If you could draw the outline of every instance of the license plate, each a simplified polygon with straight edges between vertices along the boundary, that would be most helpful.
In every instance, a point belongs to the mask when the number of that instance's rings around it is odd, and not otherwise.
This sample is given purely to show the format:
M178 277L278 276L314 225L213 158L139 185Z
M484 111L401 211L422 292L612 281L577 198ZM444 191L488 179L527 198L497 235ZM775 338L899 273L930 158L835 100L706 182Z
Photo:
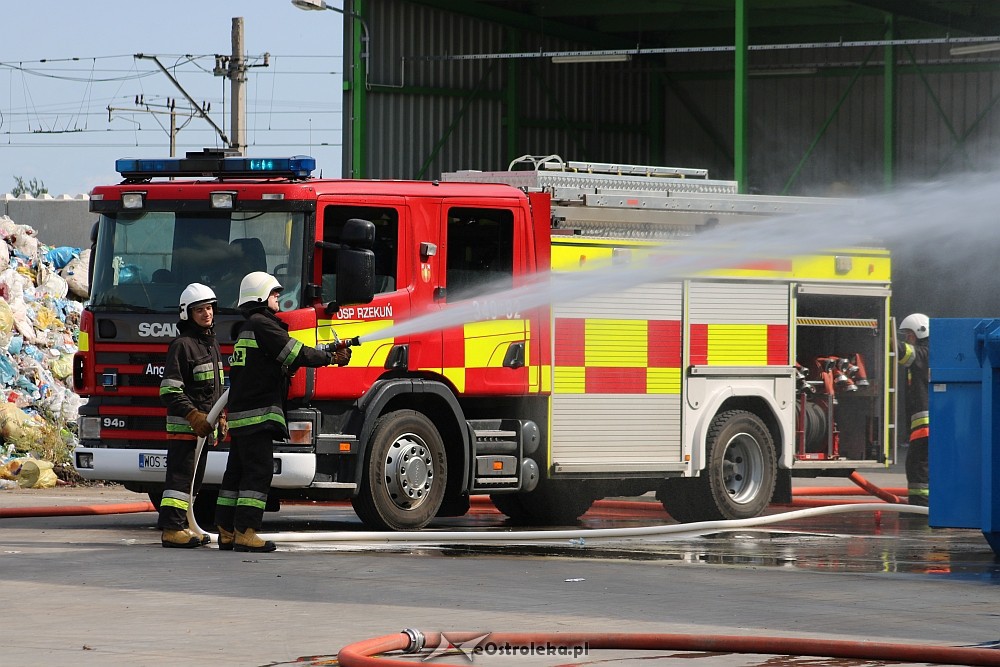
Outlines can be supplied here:
M167 466L167 457L166 453L139 453L139 468L143 470L165 470Z

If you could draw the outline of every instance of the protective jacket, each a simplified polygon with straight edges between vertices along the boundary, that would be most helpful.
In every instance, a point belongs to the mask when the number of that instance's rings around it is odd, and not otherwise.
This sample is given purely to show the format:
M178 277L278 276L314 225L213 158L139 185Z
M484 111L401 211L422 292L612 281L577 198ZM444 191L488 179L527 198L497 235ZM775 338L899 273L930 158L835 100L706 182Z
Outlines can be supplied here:
M167 407L166 427L170 439L197 440L196 436L186 417L194 408L207 414L224 391L224 367L213 329L204 329L189 321L181 321L178 327L181 335L171 343L168 350L159 393L161 400Z
M285 402L292 372L301 367L319 367L329 365L334 357L330 352L309 347L290 337L287 325L263 304L256 304L251 308L243 311L247 319L240 328L231 361L231 384L228 402L228 423L231 431L241 436L268 430L278 439L288 437L285 415Z
M905 392L905 400L907 415L910 420L910 442L922 438L927 438L929 433L928 389L929 381L929 347L926 339L920 339L916 344L902 343L899 363L907 369L907 384Z

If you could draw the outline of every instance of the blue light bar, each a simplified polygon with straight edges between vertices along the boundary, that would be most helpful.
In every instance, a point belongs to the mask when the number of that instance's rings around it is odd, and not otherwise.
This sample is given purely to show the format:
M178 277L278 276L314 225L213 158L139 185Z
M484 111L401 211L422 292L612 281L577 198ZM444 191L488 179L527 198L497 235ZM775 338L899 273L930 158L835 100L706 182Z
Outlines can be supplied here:
M191 177L204 176L220 178L276 178L280 177L293 178L308 178L316 167L315 158L307 156L297 156L282 158L221 157L219 153L188 153L186 158L139 159L129 158L116 160L116 171L126 179L135 180L148 180L155 177Z

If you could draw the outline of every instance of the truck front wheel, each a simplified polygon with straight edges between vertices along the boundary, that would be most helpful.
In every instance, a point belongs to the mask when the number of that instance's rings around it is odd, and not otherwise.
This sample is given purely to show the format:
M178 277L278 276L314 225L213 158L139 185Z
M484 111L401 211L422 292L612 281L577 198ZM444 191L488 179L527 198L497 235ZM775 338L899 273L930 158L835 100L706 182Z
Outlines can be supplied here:
M358 495L352 502L355 511L365 524L374 528L394 530L415 530L425 527L437 513L443 500L447 479L447 460L442 438L432 422L423 414L410 410L402 410L382 415L375 424L365 458L364 475Z

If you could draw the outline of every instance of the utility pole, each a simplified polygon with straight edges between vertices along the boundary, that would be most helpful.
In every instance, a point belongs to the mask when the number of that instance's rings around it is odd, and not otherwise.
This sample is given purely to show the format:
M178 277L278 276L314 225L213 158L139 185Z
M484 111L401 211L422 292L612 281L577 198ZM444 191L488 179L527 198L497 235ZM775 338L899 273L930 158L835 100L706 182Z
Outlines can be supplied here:
M231 34L232 52L230 56L216 55L216 63L213 71L214 75L228 78L231 83L231 129L229 147L244 155L246 150L246 105L245 84L247 80L247 71L250 67L269 66L269 53L263 53L263 64L249 65L244 56L244 25L242 17L233 17L232 22L232 30Z
M233 17L232 22L232 53L229 65L228 76L231 82L231 98L232 102L231 115L231 127L232 147L244 156L246 147L245 95L246 65L243 59L244 47L244 25L242 17Z
M176 154L176 138L179 130L186 126L195 115L208 111L210 107L207 103L202 105L202 109L181 109L181 113L185 116L185 121L179 128L177 124L177 111L176 99L168 97L165 104L149 103L145 102L144 95L135 95L134 108L108 106L108 122L112 121L114 112L123 112L128 114L147 113L154 115L170 115L169 131L169 155L173 158Z
M246 72L249 67L268 67L270 54L265 52L260 64L248 65L244 56L243 17L233 17L232 22L232 56L215 55L214 75L229 78L231 82L232 105L231 120L232 140L212 119L208 113L208 107L200 108L171 72L163 65L155 55L135 54L135 58L152 60L191 104L195 113L208 123L214 129L222 143L227 147L238 151L241 155L245 154L246 144L246 104L244 86L247 79ZM175 133L172 129L171 136Z

